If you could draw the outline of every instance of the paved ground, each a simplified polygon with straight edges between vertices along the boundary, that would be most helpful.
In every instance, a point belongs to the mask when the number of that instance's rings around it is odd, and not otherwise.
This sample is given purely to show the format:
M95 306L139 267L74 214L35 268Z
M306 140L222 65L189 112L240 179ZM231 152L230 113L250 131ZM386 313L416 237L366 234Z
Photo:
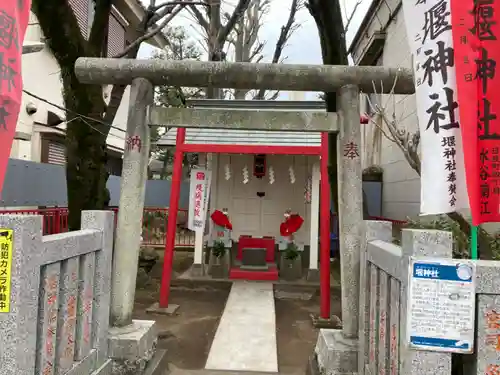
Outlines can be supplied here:
M171 375L216 375L220 372L203 371L212 342L229 293L229 284L225 287L196 283L183 287L174 287L171 293L171 303L179 304L180 308L175 316L165 316L146 314L145 309L158 300L159 280L155 278L162 274L158 267L152 271L155 277L150 284L138 289L136 300L135 317L141 319L155 319L158 323L162 336L159 343L160 347L168 349L168 357L171 364ZM314 292L296 294L287 289L286 293L279 293L275 303L279 374L294 375L304 374L308 358L312 352L317 338L317 330L312 327L310 313L319 313L319 292ZM190 266L192 255L185 253L178 253L174 262L175 274L180 274ZM332 296L332 313L338 315L340 311L340 298Z
M212 370L278 372L275 308L273 283L267 282L243 281L237 280L232 285L228 299L210 350L205 368Z

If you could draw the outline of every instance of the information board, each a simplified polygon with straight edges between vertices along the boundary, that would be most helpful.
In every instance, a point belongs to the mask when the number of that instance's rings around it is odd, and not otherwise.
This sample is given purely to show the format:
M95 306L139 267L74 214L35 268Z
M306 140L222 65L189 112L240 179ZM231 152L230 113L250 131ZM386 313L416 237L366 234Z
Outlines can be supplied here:
M0 231L0 313L8 313L10 310L11 286L11 275L13 243L13 229L5 229L1 228Z
M476 271L474 262L448 259L424 258L411 258L409 268L408 320L407 325L407 339L411 349L461 353L472 353L474 348L475 306L475 283Z

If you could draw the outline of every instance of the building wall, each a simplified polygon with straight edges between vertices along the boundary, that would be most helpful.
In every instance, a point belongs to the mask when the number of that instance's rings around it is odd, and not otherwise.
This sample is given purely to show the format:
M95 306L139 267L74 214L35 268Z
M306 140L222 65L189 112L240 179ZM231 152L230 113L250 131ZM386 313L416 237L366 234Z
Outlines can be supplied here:
M214 181L212 185L215 190L213 197L215 201L211 203L211 210L216 209L228 208L233 226L233 239L237 241L240 235L265 236L272 236L279 239L279 227L286 209L290 209L300 214L304 219L303 225L296 235L296 241L309 246L310 216L310 204L305 203L304 195L307 178L312 172L313 163L318 161L317 157L277 155L266 155L267 171L271 165L275 173L275 182L271 185L267 175L261 179L252 176L254 155L244 155L214 154L212 164ZM250 176L248 184L243 184L242 170L245 165L248 167ZM288 170L290 165L294 166L296 179L295 183L291 184ZM230 165L231 175L229 180L225 180L225 165ZM257 192L264 192L265 196L261 198L257 196Z
M66 118L65 111L23 93L21 108L16 131L31 135L31 141L15 140L11 153L12 158L41 161L41 138L40 133L47 132L63 133L66 123L62 124L55 130L42 125L47 123L47 114L49 110L62 118ZM46 48L41 52L23 55L22 60L22 72L24 88L29 91L58 106L64 107L62 95L62 86L59 66L49 50ZM125 46L125 30L117 25L116 17L112 15L113 22L109 24L111 29L108 45L110 52L116 53L120 44ZM85 25L85 19L89 22L91 18L88 11L88 0L72 0L73 7L79 6L77 14L82 33L86 38ZM31 13L25 40L34 42L43 40L43 36L35 15ZM125 130L129 97L129 90L127 89L122 100L120 107L113 123L117 127ZM107 139L108 147L115 150L123 150L124 144L124 132L112 128ZM33 103L38 109L34 115L29 115L25 110L27 103ZM103 94L106 101L106 93L110 93L108 87Z
M371 123L364 126L363 134L364 166L379 165L384 169L383 202L383 216L393 219L402 219L419 215L420 197L420 179L417 173L411 169L403 154L396 144L388 139L377 126ZM412 60L407 39L403 12L400 5L402 0L386 0L381 1L376 11L372 13L371 19L358 41L353 46L353 55L355 63L360 60L365 52L371 36L377 31L386 31L386 36L384 47L379 59L375 64L391 67L398 67L411 68ZM373 104L377 103L385 108L385 112L390 120L394 113L400 129L413 133L419 128L416 113L415 95L395 95L391 97L387 95L369 95ZM370 112L367 102L366 97L362 96L362 112ZM388 133L380 118L372 117L373 121L377 121L387 135Z

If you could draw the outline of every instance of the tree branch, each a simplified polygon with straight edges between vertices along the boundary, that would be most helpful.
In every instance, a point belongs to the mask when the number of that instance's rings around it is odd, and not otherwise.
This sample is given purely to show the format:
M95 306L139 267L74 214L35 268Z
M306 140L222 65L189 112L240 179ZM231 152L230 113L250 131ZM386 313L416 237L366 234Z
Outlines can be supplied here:
M182 0L178 0L180 1L171 1L161 4L157 6L150 7L151 10L155 12L165 7L171 7L171 11L175 5L182 5L186 4L186 2ZM206 6L207 4L203 1L192 1L188 4L193 5L199 5Z
M111 124L115 117L121 103L126 87L125 85L113 85L110 95L110 99L104 115L103 122L107 124ZM136 59L142 40L138 41L152 32L146 33L151 14L149 12L138 26L137 33L142 35L137 37L136 41L127 47L122 55L132 59ZM178 12L174 13L175 9L164 21L165 27ZM161 25L157 28L157 30L152 30L158 32L162 29ZM178 6L179 12L184 6Z
M112 0L96 0L95 5L95 11L89 38L88 41L88 47L93 50L93 55L98 56L102 56L103 53L105 53L104 49L109 31L109 21L112 3Z
M193 5L189 5L189 8L191 12L194 16L199 24L205 31L208 36L209 33L209 23L207 20L199 10Z
M294 28L296 20L295 17L300 4L298 0L292 0L291 6L288 19L286 23L282 28L278 39L276 45L271 63L278 63L282 53L285 47L287 42L295 29ZM265 96L266 89L261 89L258 93L254 98L256 100L264 100Z
M229 34L233 29L238 20L242 17L250 4L251 0L239 0L238 3L226 25L219 30L217 37L217 44L222 45L227 38Z
M153 37L164 29L171 20L188 4L181 4L174 9L158 26L145 34L136 39L136 40L127 46L124 50L113 57L116 58L120 58L125 56L131 51L135 49L144 41L149 39Z
M346 15L347 19L346 24L344 28L344 33L347 32L348 29L355 14L359 6L361 5L362 1L363 0L358 0L355 5L353 11L352 11L350 16L347 16L347 12Z

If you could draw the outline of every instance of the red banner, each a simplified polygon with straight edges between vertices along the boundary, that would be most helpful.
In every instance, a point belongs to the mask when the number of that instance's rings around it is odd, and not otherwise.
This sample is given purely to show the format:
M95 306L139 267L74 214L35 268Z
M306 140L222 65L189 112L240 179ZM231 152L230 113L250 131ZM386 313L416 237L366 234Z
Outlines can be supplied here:
M23 41L28 22L31 3L31 0L1 0L0 3L0 191L2 189L16 128L22 97L22 79L21 72Z
M496 75L496 65L500 58L500 46L497 41L500 36L500 0L451 0L452 24L460 120L464 154L467 185L473 225L489 222L500 222L500 117L500 72Z

